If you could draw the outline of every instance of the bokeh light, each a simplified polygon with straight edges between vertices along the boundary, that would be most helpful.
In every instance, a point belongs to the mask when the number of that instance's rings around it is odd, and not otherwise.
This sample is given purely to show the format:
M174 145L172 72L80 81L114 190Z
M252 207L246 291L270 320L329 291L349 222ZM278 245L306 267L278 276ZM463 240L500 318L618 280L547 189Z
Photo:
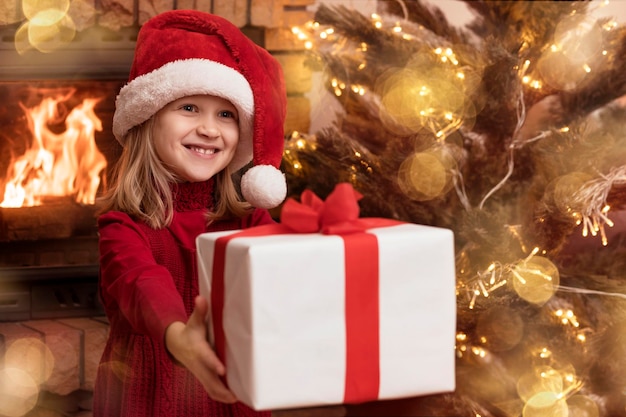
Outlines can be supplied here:
M517 391L519 396L524 402L528 402L535 395L542 392L555 392L560 393L564 390L563 380L561 373L549 366L541 366L533 369L520 377L517 383Z
M576 193L583 188L584 185L594 177L584 172L571 172L567 174L556 178L547 185L544 198L548 203L557 207L560 212L575 214L581 211L583 203L575 199Z
M525 300L538 305L542 305L552 297L556 291L559 285L560 279L558 268L547 258L540 256L534 256L529 259L524 260L515 265L512 271L514 276L512 280L514 288L518 295Z
M525 405L522 414L523 417L568 417L568 409L566 401L561 396L554 392L548 391L540 392L531 397Z
M48 53L58 49L72 41L76 34L76 27L74 22L68 14L69 6L69 1L59 0L46 0L42 1L36 0L26 0L22 3L24 14L28 19L17 29L15 36L15 46L16 50L19 54L23 54L30 49L34 48L41 52Z
M526 417L598 417L600 412L595 402L589 397L575 393L579 390L582 384L575 375L574 367L570 364L558 370L548 366L537 367L520 377L517 384L518 395L525 404L522 415Z
M544 82L556 89L563 90L571 90L579 86L581 82L597 72L593 69L597 67L598 60L602 57L602 29L594 17L578 14L573 14L562 20L556 27L552 46L544 51L538 63L538 69L542 76Z
M448 152L447 147L439 146L427 150L411 154L401 165L398 172L398 183L404 193L413 200L420 201L428 201L442 196L449 191L452 186L452 171L456 166L456 162L450 152Z
M438 48L434 50L423 49L412 56L404 68L395 68L387 71L376 81L376 91L381 96L380 118L386 128L397 134L405 135L418 132L424 129L441 138L459 129L462 123L471 124L479 106L472 100L472 96L480 82L481 76L475 71L466 73L463 69L458 67L458 63L451 48L444 49Z
M6 367L0 370L0 415L7 417L20 417L25 415L35 407L39 393L39 388L37 383L28 373L21 369L9 367Z
M54 368L54 356L46 344L39 339L35 338L22 338L12 342L6 351L4 356L5 366L13 368L19 369L29 374L34 381L39 384L43 383L48 380Z
M67 14L70 7L70 0L22 0L22 10L25 17L29 20L34 20L38 14L42 11L47 10L55 10L63 15Z

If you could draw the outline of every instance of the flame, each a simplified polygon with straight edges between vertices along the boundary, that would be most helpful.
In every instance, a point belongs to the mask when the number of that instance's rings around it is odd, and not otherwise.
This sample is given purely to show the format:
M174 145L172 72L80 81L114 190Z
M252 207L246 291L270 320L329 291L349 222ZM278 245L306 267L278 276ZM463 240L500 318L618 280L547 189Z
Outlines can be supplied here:
M43 197L73 196L76 202L83 204L93 204L100 184L101 175L107 164L106 159L96 146L95 139L95 131L102 131L102 122L95 114L94 107L101 100L96 98L87 98L80 104L72 109L65 119L65 131L57 134L49 129L49 122L59 119L58 105L68 100L72 96L73 91L68 94L44 98L39 105L29 108L19 103L25 113L32 136L32 145L23 155L15 159L9 166L4 196L4 200L0 203L0 207L14 207L37 206L42 204Z

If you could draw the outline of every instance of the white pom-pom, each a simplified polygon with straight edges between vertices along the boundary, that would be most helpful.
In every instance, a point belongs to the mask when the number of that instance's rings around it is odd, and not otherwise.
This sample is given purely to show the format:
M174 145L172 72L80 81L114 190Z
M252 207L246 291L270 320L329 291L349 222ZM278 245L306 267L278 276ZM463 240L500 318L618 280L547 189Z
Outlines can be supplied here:
M286 196L287 190L285 175L279 170L273 166L269 165L257 165L246 171L241 180L241 189L244 199L254 207L269 209L277 206L283 202Z

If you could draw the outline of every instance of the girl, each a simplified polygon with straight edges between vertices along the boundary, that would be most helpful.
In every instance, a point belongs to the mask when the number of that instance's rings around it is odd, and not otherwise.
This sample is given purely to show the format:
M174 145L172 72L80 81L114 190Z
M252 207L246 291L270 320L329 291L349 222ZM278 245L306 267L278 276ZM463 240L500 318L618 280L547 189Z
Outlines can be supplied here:
M140 29L129 81L118 94L112 131L123 147L110 188L103 197L101 213L98 222L100 237L100 293L110 324L109 338L99 367L94 396L94 417L130 416L134 417L253 416L258 414L239 402L221 381L226 370L207 342L205 319L208 313L207 301L198 295L195 237L203 232L243 228L273 222L267 209L282 203L286 193L285 179L278 169L281 160L286 100L282 70L271 55L250 41L234 26L222 18L197 11L179 10L157 15ZM252 165L236 185L233 175L245 165Z

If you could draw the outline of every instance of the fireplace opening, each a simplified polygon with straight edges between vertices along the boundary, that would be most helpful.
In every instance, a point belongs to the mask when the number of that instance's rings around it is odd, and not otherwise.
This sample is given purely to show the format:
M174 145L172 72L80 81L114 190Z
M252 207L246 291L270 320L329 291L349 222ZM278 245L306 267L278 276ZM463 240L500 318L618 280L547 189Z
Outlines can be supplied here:
M51 79L0 81L0 93L8 104L0 109L0 195L0 321L83 316L103 314L97 295L98 255L95 200L105 186L110 169L122 150L110 132L115 98L124 81L120 80L76 80Z

